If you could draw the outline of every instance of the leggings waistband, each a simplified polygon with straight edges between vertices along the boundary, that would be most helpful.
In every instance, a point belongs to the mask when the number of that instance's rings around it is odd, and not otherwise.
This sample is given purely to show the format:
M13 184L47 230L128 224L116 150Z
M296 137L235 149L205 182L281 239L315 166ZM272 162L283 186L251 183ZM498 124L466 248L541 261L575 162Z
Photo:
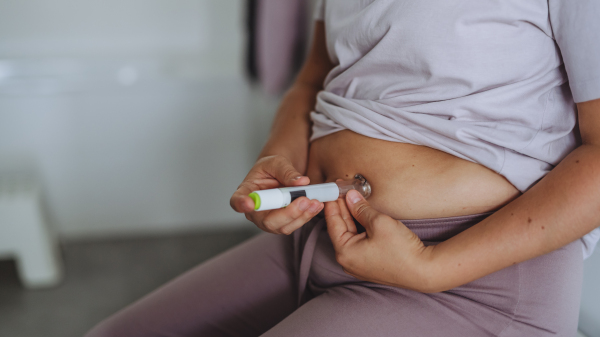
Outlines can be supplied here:
M422 241L435 242L443 241L452 237L483 220L495 211L461 216L437 218L399 220L419 237ZM295 260L298 261L299 279L298 305L302 304L311 263L318 237L319 232L326 229L326 224L323 211L301 228L294 232L294 249L296 257ZM364 231L364 227L355 220L359 232Z
M418 236L423 241L444 241L456 235L474 225L480 222L495 212L495 211L481 213L461 216L458 216L437 218L415 219L398 220L401 222ZM355 219L355 224L359 225Z

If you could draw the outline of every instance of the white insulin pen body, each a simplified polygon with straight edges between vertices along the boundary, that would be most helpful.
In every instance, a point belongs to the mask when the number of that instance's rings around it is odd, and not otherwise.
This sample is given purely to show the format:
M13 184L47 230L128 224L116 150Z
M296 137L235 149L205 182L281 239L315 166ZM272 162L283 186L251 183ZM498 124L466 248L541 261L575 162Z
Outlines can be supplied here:
M255 210L259 211L276 209L284 207L288 205L296 199L303 196L309 199L315 199L322 202L333 201L346 194L349 190L354 189L358 191L366 198L371 195L371 189L369 184L364 177L360 175L356 175L353 180L347 181L342 181L320 184L292 187L287 187L272 189L255 191L249 194L255 204Z

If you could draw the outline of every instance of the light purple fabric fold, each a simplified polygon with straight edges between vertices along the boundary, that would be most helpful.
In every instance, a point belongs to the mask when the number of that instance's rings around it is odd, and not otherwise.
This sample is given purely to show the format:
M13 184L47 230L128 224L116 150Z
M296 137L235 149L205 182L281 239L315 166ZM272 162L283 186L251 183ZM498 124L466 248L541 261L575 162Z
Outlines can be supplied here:
M293 68L294 54L303 36L303 27L305 8L305 0L258 0L256 54L258 76L266 92L270 94L276 94L282 91L289 81Z

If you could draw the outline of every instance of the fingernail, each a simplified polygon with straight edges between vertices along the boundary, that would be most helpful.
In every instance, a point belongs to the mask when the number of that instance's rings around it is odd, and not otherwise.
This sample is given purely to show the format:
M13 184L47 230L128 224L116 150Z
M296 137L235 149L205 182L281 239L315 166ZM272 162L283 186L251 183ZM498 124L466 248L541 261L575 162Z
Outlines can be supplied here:
M290 180L294 181L299 180L301 177L302 179L302 176L298 176Z
M309 205L309 201L307 200L301 200L299 205L299 209L302 211L304 211L308 209Z
M348 193L348 198L350 202L350 203L354 204L358 202L363 198L361 194L358 191L354 190L350 190Z
M309 211L313 213L318 211L320 207L320 204L318 203L313 203L310 208Z

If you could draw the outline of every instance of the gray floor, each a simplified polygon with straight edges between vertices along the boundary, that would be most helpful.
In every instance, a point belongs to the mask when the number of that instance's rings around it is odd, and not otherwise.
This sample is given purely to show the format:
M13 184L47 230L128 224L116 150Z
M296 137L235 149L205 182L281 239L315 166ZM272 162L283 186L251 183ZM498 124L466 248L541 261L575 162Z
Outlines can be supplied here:
M0 261L0 337L80 337L97 322L176 276L205 260L243 241L257 233L251 229L225 232L188 233L171 236L66 243L62 245L66 268L66 276L64 282L58 287L45 290L26 290L22 288L17 277L14 261Z

